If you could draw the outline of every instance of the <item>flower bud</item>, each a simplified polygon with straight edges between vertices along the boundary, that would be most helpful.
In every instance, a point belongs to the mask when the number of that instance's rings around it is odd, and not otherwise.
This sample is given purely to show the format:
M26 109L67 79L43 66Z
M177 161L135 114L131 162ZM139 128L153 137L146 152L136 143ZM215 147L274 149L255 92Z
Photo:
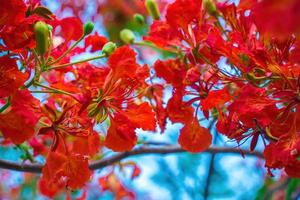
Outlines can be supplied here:
M36 42L36 49L38 54L41 55L45 54L49 47L49 38L50 34L49 29L47 24L41 21L37 21L34 26L34 30Z
M107 119L108 115L108 109L105 107L100 105L102 104L98 102L92 102L87 108L88 112L88 116L94 118L96 122L97 123L101 123Z
M203 6L204 8L210 15L215 16L218 14L216 6L213 0L203 0Z
M126 44L131 44L133 43L135 39L135 35L134 34L131 30L127 29L123 29L120 33L120 37L122 41Z
M51 25L47 24L48 25L48 29L50 33L52 32L53 28Z
M115 43L111 42L107 42L103 47L102 49L102 53L106 55L107 56L111 55L113 53L117 47Z
M160 13L157 2L156 0L147 0L145 1L145 5L147 9L147 10L153 19L158 20L160 19Z
M145 23L145 19L144 19L143 15L136 13L136 15L135 13L133 17L135 21L136 22L141 25L143 25Z
M89 21L90 22L87 22L84 26L84 34L85 36L90 34L93 30L94 28L94 24L93 23Z

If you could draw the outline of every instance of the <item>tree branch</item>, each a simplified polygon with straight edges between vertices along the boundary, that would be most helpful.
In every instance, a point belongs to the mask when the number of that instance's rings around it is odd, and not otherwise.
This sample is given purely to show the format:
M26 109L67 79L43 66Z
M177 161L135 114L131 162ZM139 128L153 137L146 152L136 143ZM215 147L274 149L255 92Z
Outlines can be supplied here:
M187 152L180 147L173 145L162 147L142 147L134 149L130 151L117 154L101 160L90 163L89 167L91 170L95 170L100 169L113 164L122 160L128 157L137 155L158 154L164 155L174 153L182 153ZM0 158L0 168L24 172L35 173L41 173L43 165L39 164L25 164L17 163L9 161L1 160ZM212 153L214 154L219 153L223 153L240 154L242 150L231 147L211 147L204 152L208 153ZM252 156L263 159L263 156L261 152L254 151L252 152L248 150L243 150L244 154L247 155Z
M207 174L206 183L204 188L204 192L203 197L205 200L208 199L209 195L209 192L212 176L214 174L215 154L216 153L213 153L210 155L210 159L208 165L208 170ZM213 133L213 139L212 144L214 145L216 144L218 135L217 135L215 131ZM214 124L216 121L216 119L214 119L210 124L208 127L209 130L212 131L211 129Z

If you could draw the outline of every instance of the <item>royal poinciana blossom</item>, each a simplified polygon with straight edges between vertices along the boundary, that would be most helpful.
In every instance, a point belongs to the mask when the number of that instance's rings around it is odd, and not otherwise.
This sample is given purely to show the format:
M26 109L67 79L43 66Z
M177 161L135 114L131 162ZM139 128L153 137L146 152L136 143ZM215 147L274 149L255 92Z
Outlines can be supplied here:
M58 18L47 8L42 6L40 1L0 0L0 106L0 132L3 136L2 145L19 145L26 142L33 150L34 154L26 159L31 159L38 155L44 156L46 160L39 185L41 193L52 197L66 188L71 190L82 188L91 178L92 174L87 161L97 159L105 148L120 152L129 151L137 145L139 139L136 129L154 132L159 130L164 132L168 118L172 123L180 123L184 125L180 131L178 142L184 150L195 153L204 151L212 144L212 135L207 127L200 123L200 116L216 121L217 131L240 144L249 139L251 140L250 151L254 150L260 137L265 144L264 155L269 173L274 168L284 169L289 177L300 177L300 44L300 26L299 22L300 4L298 0L281 1L269 0L240 0L239 4L209 0L176 0L171 3L161 2L161 17L151 6L146 9L144 4L138 1L136 10L155 16L148 33L140 43L130 40L131 45L119 45L117 49L110 40L96 32L89 34L93 27L84 23L77 17ZM152 66L142 65L137 58L137 51L133 48L135 44L149 46L169 52L173 57L165 60L156 60ZM118 193L120 199L124 197L134 198L134 194L124 188L113 172L98 180L102 188ZM98 52L97 56L85 58L75 62L70 58L85 52ZM164 97L164 89L172 86L172 96L166 103ZM100 66L87 61L107 58L106 64ZM140 173L133 163L134 171L133 177ZM105 130L96 129L101 125L105 125ZM135 13L123 9L131 15ZM82 40L84 45L78 45Z

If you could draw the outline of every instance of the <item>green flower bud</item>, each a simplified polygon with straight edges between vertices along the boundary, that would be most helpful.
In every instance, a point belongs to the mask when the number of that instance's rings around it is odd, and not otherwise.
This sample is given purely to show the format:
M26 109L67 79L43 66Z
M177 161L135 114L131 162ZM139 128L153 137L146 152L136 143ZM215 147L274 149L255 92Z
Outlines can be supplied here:
M106 55L106 56L110 56L115 50L117 47L115 43L111 42L107 42L103 47L102 49L102 53Z
M219 13L218 12L215 4L213 0L203 0L203 6L204 8L210 15L215 16Z
M48 26L49 33L50 32L52 32L53 28L51 25L47 24Z
M84 34L85 36L90 34L93 30L94 28L94 24L90 21L88 22L84 25Z
M94 102L90 104L87 108L88 112L88 116L94 118L96 121L96 123L101 123L106 120L108 116L108 112L109 112L107 108L103 106L102 107L100 102Z
M45 54L49 47L49 38L50 34L49 29L47 24L41 21L37 21L34 26L34 30L36 42L36 49L38 54L41 55Z
M143 15L136 13L136 15L135 13L133 17L134 19L138 24L143 25L145 23L145 19L144 19Z
M120 37L122 41L126 44L131 44L133 43L135 39L135 35L134 34L131 30L127 29L123 29L120 33Z
M158 20L160 19L160 13L157 2L156 0L146 0L145 3L145 5L149 14L150 14L153 19Z

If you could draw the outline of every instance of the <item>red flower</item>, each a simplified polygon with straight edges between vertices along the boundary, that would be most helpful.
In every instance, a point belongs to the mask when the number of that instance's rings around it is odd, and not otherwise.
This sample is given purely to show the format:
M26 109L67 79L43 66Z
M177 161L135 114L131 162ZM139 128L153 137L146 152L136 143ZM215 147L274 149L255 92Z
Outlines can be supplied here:
M254 119L256 119L260 126L265 127L271 123L276 117L278 112L276 105L276 101L272 100L271 98L267 96L265 89L257 88L250 85L247 85L243 87L242 86L239 96L227 109L231 112L235 112L239 117L243 124L250 127L255 127Z
M118 200L125 199L132 200L136 199L134 193L125 187L122 183L114 173L110 173L105 176L106 177L101 177L98 179L98 183L100 187L101 187L103 191L110 191L115 194L115 199Z
M16 25L21 22L25 18L26 6L23 0L11 0L7 1L5 0L1 0L0 3L1 4L0 11L0 27L4 25Z
M182 123L187 124L192 122L194 118L194 111L193 107L188 105L186 106L182 100L182 98L184 94L182 90L178 89L173 92L173 96L172 97L169 101L166 108L169 119L174 123Z
M201 127L198 122L197 119L195 119L189 123L186 123L184 127L181 130L178 141L182 148L190 152L195 153L201 152L206 150L210 145L212 140L212 137L208 129Z
M203 42L206 36L206 32L208 32L208 29L204 23L202 19L205 13L202 9L202 0L177 0L168 6L166 17L166 21L154 21L150 28L149 36L144 37L144 40L148 40L154 43L158 46L162 47L168 50L176 51L176 47L180 47L182 51L187 51L187 52L196 48L198 43Z
M82 156L78 155L66 155L59 153L51 151L48 156L45 164L42 170L42 176L40 186L45 184L50 186L55 192L47 193L50 197L59 191L63 188L58 188L54 186L64 185L72 189L77 189L84 186L84 185L90 178L91 172L88 167L88 160ZM57 191L54 190L57 189Z
M60 32L66 43L67 43L72 40L78 40L83 34L83 25L80 19L76 17L66 17L68 18L63 18L63 19L56 22L54 22L55 27L59 26L61 27L61 31Z
M274 36L283 39L289 38L293 33L299 35L300 33L300 23L298 19L300 18L300 1L296 0L287 0L283 1L275 0L263 0L256 4L253 9L252 12L256 24L261 32L262 33L268 36Z
M129 107L129 108L125 110L125 114L131 122L135 127L141 128L144 130L154 131L156 123L154 114L151 107L150 107L148 103L145 102L139 105L134 104Z
M42 194L47 196L51 198L52 198L60 192L62 191L65 186L63 182L55 182L57 183L51 182L51 184L48 180L41 178L38 183L39 189L39 190Z
M59 140L56 140L61 136L82 137L87 140L89 135L93 134L92 128L93 124L87 116L86 112L81 111L81 105L77 103L71 103L71 100L69 100L69 105L65 99L59 99L63 101L59 103L57 102L51 102L50 99L48 104L44 105L44 112L47 117L44 122L50 125L49 126L43 127L39 130L39 134L44 134L49 132L54 133L55 141L58 143L53 144L53 147L58 145ZM58 112L55 108L55 104L51 106L51 103L56 104L61 106L62 111ZM55 148L51 150L55 150ZM58 100L59 98L55 99Z
M30 138L34 135L35 131L35 127L41 115L39 106L40 102L36 99L26 90L21 90L23 91L16 92L12 97L11 103L11 107L9 111L3 114L0 114L0 129L3 134L4 138L9 139L14 143L18 144L22 143Z
M179 86L183 85L183 80L185 76L186 72L186 66L183 64L178 60L173 60L169 59L171 60L161 61L159 60L155 62L154 67L155 70L158 77L162 78L167 81L166 82L171 84L175 87L179 87Z
M136 62L136 54L132 49L127 46L124 46L119 48L109 57L108 64L112 71L112 75L115 80L119 79L120 78L124 78L128 77L133 78L138 67L138 65Z
M24 19L23 21L16 25L9 25L5 26L1 31L0 29L0 36L3 40L6 47L3 49L18 52L22 52L26 51L26 47L27 48L33 49L35 46L35 40L33 28L33 24L38 20L44 20L41 17L33 15Z
M101 148L101 143L99 135L97 132L93 132L93 133L89 135L86 137L76 137L74 138L72 152L75 154L86 155L92 156L99 152L100 146Z
M136 145L137 141L137 137L135 133L135 128L127 117L123 115L116 113L114 118L110 118L111 123L105 140L105 146L113 150L114 151L126 151L130 150Z
M284 168L288 175L292 177L300 177L300 162L298 159L300 156L300 117L299 113L300 106L297 106L296 113L292 113L290 120L287 120L281 123L281 125L285 125L286 129L281 131L280 138L279 136L278 141L273 141L265 148L264 155L266 159L266 167L271 168ZM276 130L280 132L280 129ZM270 133L273 135L273 132ZM280 125L280 121L279 124Z
M169 47L173 45L180 45L180 35L177 31L176 29L175 29L167 23L165 22L159 21L155 21L151 24L150 28L150 32L149 30L148 36L144 36L143 39L146 40L150 41L156 44L158 47L165 48Z
M156 115L156 119L161 130L161 132L164 132L166 123L167 115L167 113L163 106L163 85L157 84L156 84L149 86L145 91L145 96L156 105L153 107L153 111L154 109Z
M85 48L86 48L90 46L91 46L91 52L94 52L102 49L102 48L108 41L105 37L98 35L97 31L95 34L96 35L89 35L89 36L85 38Z
M195 20L195 22L199 21L199 18L200 20L202 14L201 11L202 4L202 0L176 0L174 3L169 5L167 11L166 18L169 25L176 28L181 28L187 31L188 25Z
M148 103L143 103L140 105L132 105L124 111L120 111L114 114L114 116L110 118L111 124L108 131L105 141L105 146L115 151L124 151L132 149L136 145L137 141L137 137L135 131L136 128L141 128L144 130L149 130L154 131L156 123L153 112L151 108Z
M28 75L19 71L16 62L16 60L7 56L2 56L4 57L0 57L0 98L12 95L13 94L22 86L27 79Z
M223 89L219 90L214 90L209 92L208 95L205 99L201 100L201 106L203 110L209 110L216 107L221 106L225 106L223 105L231 99L230 95L227 90L225 86Z
M124 151L132 149L137 141L137 137L135 133L135 128L141 128L145 130L155 130L156 123L154 114L151 107L147 103L137 104L134 101L135 90L141 89L142 91L144 86L147 86L143 79L147 77L149 73L147 66L141 67L136 63L136 54L133 50L126 46L119 48L109 57L108 63L111 70L106 77L105 82L101 89L100 88L96 98L94 98L88 107L89 116L95 118L97 123L100 123L109 118L111 122L105 141L105 146L115 151Z

